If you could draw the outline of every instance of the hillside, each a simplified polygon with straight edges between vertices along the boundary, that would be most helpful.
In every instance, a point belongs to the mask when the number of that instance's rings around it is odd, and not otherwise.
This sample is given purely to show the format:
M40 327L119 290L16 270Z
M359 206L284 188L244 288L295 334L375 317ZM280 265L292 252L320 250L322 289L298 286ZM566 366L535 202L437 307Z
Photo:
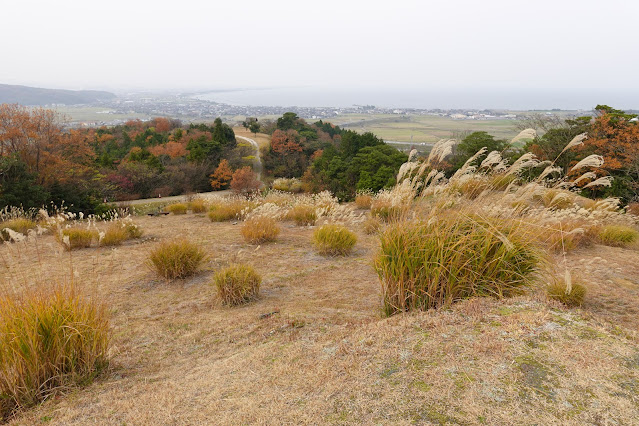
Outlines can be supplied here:
M110 100L116 98L115 94L106 91L84 90L75 91L73 90L51 89L40 88L17 85L0 84L0 103L16 103L29 106L55 104L75 105L82 104L89 104L101 101Z
M203 214L154 218L140 217L134 220L146 233L141 240L115 248L84 249L65 256L50 234L25 245L3 245L1 256L14 259L8 276L19 271L63 279L71 264L77 279L110 304L113 332L112 363L108 372L89 387L52 400L15 418L12 424L380 424L633 424L637 416L638 356L636 340L638 291L636 250L597 246L570 253L568 262L588 274L591 297L580 309L568 309L535 293L511 299L475 298L448 308L381 318L379 281L370 263L379 238L357 230L359 241L352 256L328 259L315 253L310 244L313 229L283 222L280 240L257 248L245 243L233 222L211 223ZM182 236L201 245L212 255L203 272L192 278L168 283L143 266L149 251L163 241ZM237 308L222 307L216 300L213 274L230 258L251 263L263 277L260 300Z

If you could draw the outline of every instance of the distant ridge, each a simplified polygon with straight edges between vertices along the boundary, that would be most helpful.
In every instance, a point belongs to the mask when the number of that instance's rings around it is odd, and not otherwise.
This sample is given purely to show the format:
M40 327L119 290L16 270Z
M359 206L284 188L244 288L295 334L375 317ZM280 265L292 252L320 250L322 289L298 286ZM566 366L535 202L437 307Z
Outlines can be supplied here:
M24 105L32 106L54 104L74 105L79 104L89 104L101 101L110 100L118 97L114 94L106 91L82 90L77 91L71 90L51 89L39 88L17 85L0 84L0 103L16 103Z

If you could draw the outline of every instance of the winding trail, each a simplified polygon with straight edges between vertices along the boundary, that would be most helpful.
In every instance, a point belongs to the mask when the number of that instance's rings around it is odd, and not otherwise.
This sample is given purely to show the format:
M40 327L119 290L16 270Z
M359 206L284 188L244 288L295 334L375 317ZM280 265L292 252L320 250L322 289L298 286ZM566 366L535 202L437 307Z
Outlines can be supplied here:
M255 164L254 168L257 174L258 180L261 180L262 166L261 158L260 155L260 151L258 143L254 140L250 138L242 136L236 135L236 138L238 138L246 141L253 145L256 151L255 160Z

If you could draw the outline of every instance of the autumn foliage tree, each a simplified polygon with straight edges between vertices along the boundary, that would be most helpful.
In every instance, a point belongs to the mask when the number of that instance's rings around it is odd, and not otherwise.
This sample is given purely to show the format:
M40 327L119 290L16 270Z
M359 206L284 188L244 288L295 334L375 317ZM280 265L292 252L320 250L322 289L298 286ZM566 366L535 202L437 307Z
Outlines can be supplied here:
M257 176L249 166L247 166L237 170L233 173L230 185L233 192L246 196L250 195L258 191L263 184L257 179Z
M621 197L625 202L639 198L639 123L634 119L637 115L629 114L605 105L599 105L595 108L598 114L589 126L587 138L577 151L584 157L591 154L601 155L604 159L604 163L601 169L614 177L612 187L599 189L600 193L595 194L602 196L614 196Z
M214 173L210 175L211 181L211 186L213 190L220 190L228 188L229 185L234 176L232 171L227 160L223 158L214 172Z

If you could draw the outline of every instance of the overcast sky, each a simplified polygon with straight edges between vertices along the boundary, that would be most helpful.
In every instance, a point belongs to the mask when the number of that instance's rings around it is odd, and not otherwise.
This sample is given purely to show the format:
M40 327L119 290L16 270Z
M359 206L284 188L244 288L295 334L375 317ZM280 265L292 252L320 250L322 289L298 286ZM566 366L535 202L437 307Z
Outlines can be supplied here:
M153 1L0 0L2 20L0 27L0 83L19 84L61 88L150 89L188 89L245 87L306 86L413 88L564 88L639 89L639 0L460 0L420 1L398 0L374 1L328 0L306 1L295 0Z

